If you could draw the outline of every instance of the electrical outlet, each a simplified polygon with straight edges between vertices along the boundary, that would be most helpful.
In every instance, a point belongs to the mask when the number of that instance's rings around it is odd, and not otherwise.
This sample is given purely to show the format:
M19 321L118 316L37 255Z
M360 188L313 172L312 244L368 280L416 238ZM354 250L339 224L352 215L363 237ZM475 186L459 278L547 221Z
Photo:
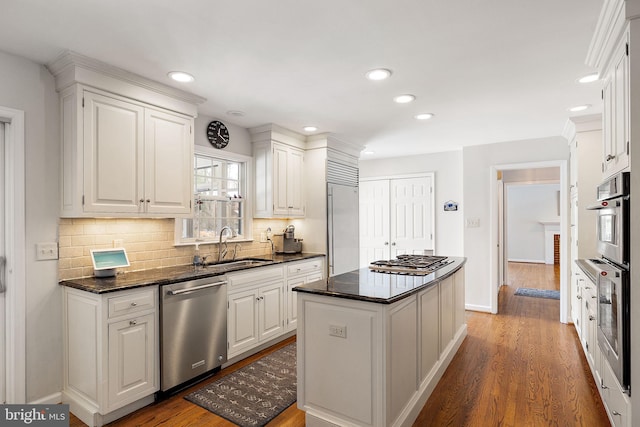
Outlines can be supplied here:
M47 242L43 243L36 243L36 260L54 260L58 259L58 244L55 242Z
M113 247L115 248L119 248L123 247L123 240L121 239L114 239L112 243Z
M334 336L342 338L346 338L346 335L347 329L346 325L329 325L329 335Z

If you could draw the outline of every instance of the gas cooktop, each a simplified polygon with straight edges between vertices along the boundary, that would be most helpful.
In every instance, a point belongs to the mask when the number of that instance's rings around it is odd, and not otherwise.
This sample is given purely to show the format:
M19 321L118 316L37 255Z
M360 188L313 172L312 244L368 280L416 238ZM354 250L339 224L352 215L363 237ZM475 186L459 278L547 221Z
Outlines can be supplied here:
M372 271L384 273L389 273L411 275L427 275L453 262L444 256L418 255L399 255L396 259L390 260L381 260L372 262L369 267Z

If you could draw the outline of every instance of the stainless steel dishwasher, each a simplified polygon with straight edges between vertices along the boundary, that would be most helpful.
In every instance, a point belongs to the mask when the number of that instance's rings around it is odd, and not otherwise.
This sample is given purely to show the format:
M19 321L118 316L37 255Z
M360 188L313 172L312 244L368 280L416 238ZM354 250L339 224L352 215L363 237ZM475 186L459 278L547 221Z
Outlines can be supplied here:
M225 275L160 286L161 382L160 388L163 393L203 375L227 362L227 283Z

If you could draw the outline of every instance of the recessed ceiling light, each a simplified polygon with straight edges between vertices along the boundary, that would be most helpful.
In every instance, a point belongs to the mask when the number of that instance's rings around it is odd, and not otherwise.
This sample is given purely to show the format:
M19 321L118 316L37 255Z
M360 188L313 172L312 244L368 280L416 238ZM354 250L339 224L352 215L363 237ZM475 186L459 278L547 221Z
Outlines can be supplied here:
M579 79L578 80L579 83L590 83L599 80L599 74L597 73L592 73L587 75L586 75Z
M422 113L414 116L415 119L420 120L427 120L433 117L435 115L431 113Z
M370 150L363 151L363 154L366 155L370 155L375 154L375 151L371 150Z
M375 69L371 70L366 73L366 77L370 80L377 81L384 80L390 77L392 73L390 69L379 68L381 69Z
M190 74L185 72L179 71L172 71L168 73L169 77L176 81L185 83L192 82L196 79Z
M230 110L226 112L227 115L239 117L244 116L245 114L244 112L237 110Z
M586 110L592 106L588 104L584 105L581 105L569 108L569 111L574 112L578 112Z
M409 94L403 94L405 95L400 95L395 97L394 100L397 103L409 103L415 100L417 98L413 95Z
M305 126L303 129L304 131L309 132L314 132L318 130L319 129L315 126Z

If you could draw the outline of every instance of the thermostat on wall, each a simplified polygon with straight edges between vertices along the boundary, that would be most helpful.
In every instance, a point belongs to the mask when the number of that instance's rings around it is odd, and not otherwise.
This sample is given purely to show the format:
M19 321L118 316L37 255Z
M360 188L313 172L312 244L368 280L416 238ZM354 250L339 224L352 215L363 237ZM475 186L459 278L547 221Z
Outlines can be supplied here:
M94 269L94 277L112 277L116 275L116 268L126 267L130 266L126 252L124 248L111 248L109 249L94 249L90 250L91 253L91 257Z

